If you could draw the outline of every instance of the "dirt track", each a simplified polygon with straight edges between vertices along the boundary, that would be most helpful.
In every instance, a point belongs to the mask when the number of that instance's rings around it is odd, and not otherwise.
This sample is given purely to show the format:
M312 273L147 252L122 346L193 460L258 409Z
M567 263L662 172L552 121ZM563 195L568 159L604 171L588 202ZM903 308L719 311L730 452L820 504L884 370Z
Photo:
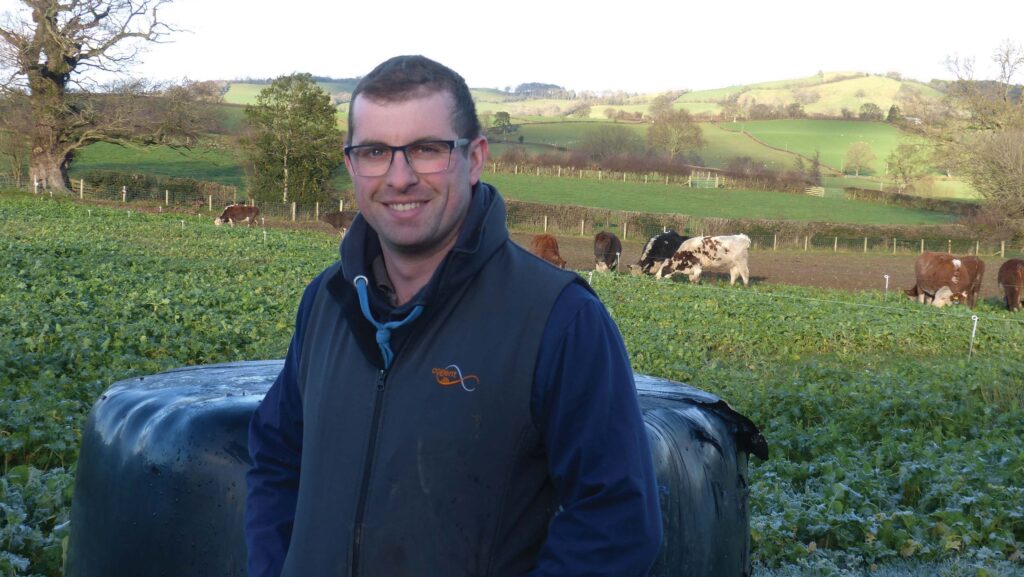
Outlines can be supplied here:
M842 289L851 291L872 290L885 290L885 275L889 275L889 291L901 291L914 285L914 264L917 254L890 255L875 253L777 251L755 250L750 253L749 266L752 284L784 284ZM567 268L584 271L594 269L592 238L558 237L560 253L568 263ZM984 257L986 268L981 294L983 298L1003 298L996 279L999 267L1005 259L997 257ZM628 271L628 264L638 261L643 243L629 241L624 243L620 271ZM512 237L517 243L529 247L530 233L513 233ZM728 274L710 276L728 280Z

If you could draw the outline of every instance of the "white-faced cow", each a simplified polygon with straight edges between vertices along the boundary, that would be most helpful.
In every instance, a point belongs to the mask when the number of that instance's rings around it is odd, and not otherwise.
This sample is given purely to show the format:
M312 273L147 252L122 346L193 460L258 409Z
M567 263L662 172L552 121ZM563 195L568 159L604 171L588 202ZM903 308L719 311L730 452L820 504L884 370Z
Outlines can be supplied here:
M560 268L565 268L566 262L560 255L557 240L553 235L547 234L540 234L533 237L531 242L530 251L539 257Z
M924 252L915 260L915 286L904 291L910 298L915 298L922 303L929 303L939 307L964 302L973 309L980 291L985 268L984 262L980 258L973 256L956 256L944 253ZM945 287L951 292L948 298L940 298L938 291Z
M637 263L630 265L630 272L635 275L646 274L653 274L654 270L664 261L671 258L688 237L680 235L673 230L669 230L649 239L642 251L640 259Z
M325 213L319 219L329 224L343 235L347 232L358 212L359 211L337 211Z
M655 276L660 279L678 274L686 274L691 282L698 282L702 271L721 272L730 272L730 284L734 284L737 277L741 276L744 286L748 286L749 277L748 262L749 249L751 242L749 237L743 233L738 235L693 237L682 243L676 253L655 270Z
M1009 311L1017 311L1022 309L1022 288L1024 288L1024 260L1018 259L1010 259L1001 266L998 272L998 281L1004 292L1006 304Z
M616 271L622 251L622 244L615 234L607 231L601 231L595 235L594 242L595 269L599 272L612 271Z
M233 226L237 222L244 222L249 226L256 223L256 220L259 214L259 208L254 206L249 206L242 204L234 204L226 207L220 216L213 222L218 226L226 222Z

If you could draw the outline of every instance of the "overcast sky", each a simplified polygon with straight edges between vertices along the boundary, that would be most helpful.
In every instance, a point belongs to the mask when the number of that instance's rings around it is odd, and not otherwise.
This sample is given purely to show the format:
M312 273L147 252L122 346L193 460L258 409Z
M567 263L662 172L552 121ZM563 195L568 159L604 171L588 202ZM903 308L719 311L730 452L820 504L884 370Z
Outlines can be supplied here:
M177 0L161 11L166 20L187 31L174 34L170 43L152 47L134 73L154 79L209 79L270 78L298 71L340 78L364 75L382 60L397 54L421 53L458 70L472 87L512 87L525 82L546 82L577 90L618 90L650 92L672 89L703 89L808 76L820 71L897 72L921 80L951 77L944 64L948 56L974 57L983 78L994 76L989 57L1003 40L1024 45L1024 0L854 0L842 2L784 0L683 2L675 0L631 0L609 3L556 0L516 0L500 2L377 0ZM8 12L21 4L15 0L0 0L0 12Z

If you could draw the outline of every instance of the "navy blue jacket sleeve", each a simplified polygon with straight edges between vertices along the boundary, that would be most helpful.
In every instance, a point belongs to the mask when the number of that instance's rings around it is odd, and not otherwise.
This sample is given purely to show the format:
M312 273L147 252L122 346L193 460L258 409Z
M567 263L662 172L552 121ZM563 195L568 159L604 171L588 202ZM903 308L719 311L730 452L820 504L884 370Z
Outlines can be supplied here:
M541 431L553 482L562 506L550 525L548 536L531 577L587 575L625 577L646 575L661 549L662 523L652 458L638 402L633 374L621 335L602 303L582 286L573 283L558 298L543 335L530 409Z
M245 512L245 538L248 551L247 564L249 577L276 577L280 575L291 536L298 489L302 439L302 404L298 387L298 367L305 324L322 277L318 276L306 289L300 302L295 329L281 372L255 412L250 423L248 444L252 466L247 474L247 496Z

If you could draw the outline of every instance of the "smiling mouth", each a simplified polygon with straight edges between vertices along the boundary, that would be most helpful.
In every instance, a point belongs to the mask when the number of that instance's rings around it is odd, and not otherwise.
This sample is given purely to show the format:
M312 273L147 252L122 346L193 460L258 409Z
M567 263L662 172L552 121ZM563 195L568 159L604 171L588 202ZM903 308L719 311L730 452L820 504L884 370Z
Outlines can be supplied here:
M412 210L419 207L424 203L420 202L409 202L407 203L399 203L389 204L388 207L393 210L397 212L404 212Z

